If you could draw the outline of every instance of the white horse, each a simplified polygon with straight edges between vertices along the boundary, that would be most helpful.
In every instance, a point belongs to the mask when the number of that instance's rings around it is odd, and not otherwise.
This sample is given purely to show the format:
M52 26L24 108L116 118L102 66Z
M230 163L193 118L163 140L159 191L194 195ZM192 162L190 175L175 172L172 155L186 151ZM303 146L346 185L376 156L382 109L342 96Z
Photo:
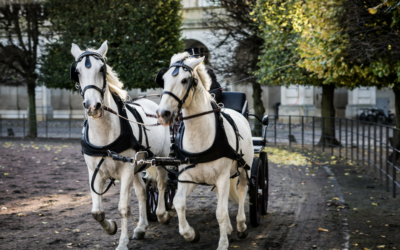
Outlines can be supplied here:
M201 163L195 167L185 171L179 176L179 180L192 181L198 183L206 183L217 187L218 204L216 214L220 227L220 237L218 250L227 249L229 245L228 238L233 230L228 213L228 197L230 196L239 206L237 218L237 232L239 238L246 238L248 231L245 222L246 221L244 205L248 187L246 173L242 168L240 176L230 181L230 177L237 171L237 162L227 158L222 158L211 162ZM191 89L182 107L183 118L211 110L211 104L212 98L208 92L211 84L211 80L207 73L202 62L204 58L186 58L190 55L186 52L172 56L171 64L184 59L184 64L193 69L193 77L197 79L197 86L195 90ZM212 113L188 120L184 120L185 130L182 143L184 150L195 153L202 152L211 147L216 134L216 123L215 114ZM197 184L178 182L178 189L173 202L179 218L179 232L188 242L197 242L200 237L199 232L190 226L185 218L186 202L187 196L193 191ZM229 114L235 122L241 136L239 149L244 155L243 159L251 166L254 154L251 131L249 123L243 116L234 110L226 109L225 112ZM179 67L179 73L173 77L172 73L177 67L171 67L164 75L164 90L171 93L181 100L185 96L190 78L190 72ZM177 114L178 100L169 94L163 94L157 113L160 123L164 125L170 125ZM228 140L232 148L236 148L236 138L235 131L224 117L223 122ZM247 173L250 177L250 169ZM181 165L180 169L186 165Z
M106 157L95 180L94 187L97 192L102 192L106 180L111 177L120 181L121 185L120 199L118 208L121 219L121 234L117 250L126 250L129 241L128 230L128 222L131 212L130 202L133 185L139 202L139 222L134 232L133 239L143 239L149 222L146 213L146 194L141 172L134 176L134 172L138 167ZM88 117L89 130L88 135L90 143L97 146L105 146L115 141L120 134L120 120L117 115L103 111L102 104L116 111L118 107L112 95L118 95L122 100L126 100L127 92L122 89L123 85L112 68L107 65L107 83L104 96L95 88L88 88L84 93L84 104ZM85 58L76 64L76 70L78 74L81 89L91 85L102 89L103 84L102 61L89 56L91 67L85 67ZM143 143L145 147L151 146L151 151L159 156L169 156L169 146L170 142L169 129L161 126L156 127L148 127L148 146L145 139ZM156 212L158 219L161 223L169 223L170 217L165 207L164 196L166 186L167 174L163 168L150 167L146 170L148 177L153 180L157 180L159 192L158 207ZM113 236L117 231L117 224L111 220L106 220L102 202L102 196L91 190L92 198L92 215L100 224L105 232ZM103 157L94 157L84 154L88 169L90 182L97 165ZM158 107L156 103L145 99L141 99L135 102L140 104L147 113L155 114ZM147 117L142 108L136 108L145 124L156 123L157 119ZM77 45L72 44L71 52L76 61L84 52ZM89 50L97 53L104 58L108 48L106 40L98 50ZM138 139L140 129L138 125L131 123L133 133ZM134 156L136 152L132 149L128 149L120 154L129 157ZM135 120L134 116L127 110L128 119Z

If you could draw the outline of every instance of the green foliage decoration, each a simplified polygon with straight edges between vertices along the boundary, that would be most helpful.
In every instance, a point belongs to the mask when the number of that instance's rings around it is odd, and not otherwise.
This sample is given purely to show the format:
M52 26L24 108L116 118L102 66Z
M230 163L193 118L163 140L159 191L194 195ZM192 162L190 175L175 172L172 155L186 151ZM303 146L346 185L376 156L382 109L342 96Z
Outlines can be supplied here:
M75 60L70 52L71 43L75 43L83 50L87 48L97 49L103 41L108 40L107 64L111 66L118 74L127 89L138 88L145 89L158 87L154 84L154 78L159 68L168 66L172 55L183 50L183 41L181 37L181 31L182 17L180 12L181 4L179 0L149 0L145 1L113 0L90 0L84 1L72 0L68 1L56 0L48 0L45 5L50 15L50 20L54 29L59 35L53 43L48 44L45 50L41 67L41 75L39 80L48 87L75 89L74 84L69 78L69 66Z
M376 0L362 1L338 0L325 1L313 0L304 1L260 0L254 14L260 21L263 36L266 42L260 60L260 70L256 73L263 84L297 84L310 85L333 84L339 87L353 88L361 86L395 87L400 80L400 62L399 58L392 49L398 45L394 42L398 27L390 27L387 14L383 13L373 16L368 13L368 6L380 1ZM288 67L278 70L273 70L289 64L295 64L297 67Z

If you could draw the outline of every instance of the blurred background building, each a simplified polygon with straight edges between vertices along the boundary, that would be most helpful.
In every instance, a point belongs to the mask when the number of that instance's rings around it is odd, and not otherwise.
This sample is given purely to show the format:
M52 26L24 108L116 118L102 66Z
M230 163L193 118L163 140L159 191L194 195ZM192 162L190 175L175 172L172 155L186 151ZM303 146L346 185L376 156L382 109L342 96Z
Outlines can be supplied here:
M302 86L292 85L288 87L274 86L263 86L262 100L267 114L276 115L278 111L280 115L300 115L319 116L321 112L321 97L322 89L311 86ZM210 6L207 0L182 0L183 10L183 35L186 47L199 47L201 55L205 57L205 63L212 68L218 65L217 54L226 53L223 48L216 49L215 45L218 41L206 24L207 12L211 10L222 11L219 6ZM377 89L373 87L361 87L353 90L335 89L335 105L337 117L355 118L363 108L369 108L377 106L387 111L389 110L394 113L394 93L388 89ZM44 86L36 87L36 103L38 119L42 121L46 117L58 119L66 118L79 119L84 118L81 96L76 92L59 89L49 89ZM17 118L27 114L28 99L26 85L14 86L0 85L0 113L3 118ZM234 82L241 80L232 75L225 75L217 74L218 79L225 91L238 91L246 93L250 108L253 109L252 87L244 81L238 83ZM134 89L128 92L132 98L142 95L148 94L161 93L161 89L153 89L145 91ZM153 98L157 103L159 98ZM74 60L71 55L71 62Z

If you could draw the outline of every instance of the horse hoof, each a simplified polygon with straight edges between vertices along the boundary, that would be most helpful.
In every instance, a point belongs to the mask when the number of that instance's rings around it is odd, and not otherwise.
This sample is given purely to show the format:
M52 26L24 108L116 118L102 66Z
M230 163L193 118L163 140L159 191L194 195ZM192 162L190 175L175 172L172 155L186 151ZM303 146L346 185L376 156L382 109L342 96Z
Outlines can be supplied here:
M248 230L246 227L246 230L242 232L239 232L238 230L237 234L238 238L243 239L245 239L248 235Z
M139 240L144 239L145 235L145 232L134 232L134 234L132 238L132 239L137 240Z
M171 217L169 213L167 213L168 215L167 219L163 222L162 223L162 224L167 225L170 223Z
M193 228L195 235L194 239L189 242L193 243L196 243L200 241L200 234L197 229Z
M117 223L114 221L110 221L112 222L114 226L114 230L111 232L106 232L110 235L115 235L117 233L118 229Z

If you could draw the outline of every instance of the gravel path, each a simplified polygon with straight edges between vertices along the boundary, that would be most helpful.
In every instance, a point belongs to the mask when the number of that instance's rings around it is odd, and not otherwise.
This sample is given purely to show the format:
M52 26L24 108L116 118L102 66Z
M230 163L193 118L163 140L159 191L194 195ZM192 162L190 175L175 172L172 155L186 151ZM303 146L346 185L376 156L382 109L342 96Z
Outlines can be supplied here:
M112 237L103 232L100 226L92 217L87 169L80 151L80 141L42 140L0 140L0 208L7 208L0 210L0 249L114 249L119 239L119 232ZM269 213L261 218L261 225L255 229L249 225L249 234L246 240L239 240L234 230L229 248L248 249L342 249L346 241L343 222L346 216L345 211L331 214L328 200L338 196L329 176L324 168L316 166L287 166L270 163L270 189ZM196 244L187 243L178 233L178 222L175 210L171 210L171 224L163 225L152 221L143 241L130 240L129 249L216 249L219 237L219 227L215 216L217 197L208 187L198 186L188 199L187 216L189 223L201 232L201 241ZM120 182L104 196L105 217L115 219L119 225L118 205ZM129 226L132 233L138 219L138 210L136 195L132 196L132 219ZM236 228L237 206L231 203L229 208L232 225ZM330 232L318 232L319 228L326 229ZM247 219L249 224L248 208Z

